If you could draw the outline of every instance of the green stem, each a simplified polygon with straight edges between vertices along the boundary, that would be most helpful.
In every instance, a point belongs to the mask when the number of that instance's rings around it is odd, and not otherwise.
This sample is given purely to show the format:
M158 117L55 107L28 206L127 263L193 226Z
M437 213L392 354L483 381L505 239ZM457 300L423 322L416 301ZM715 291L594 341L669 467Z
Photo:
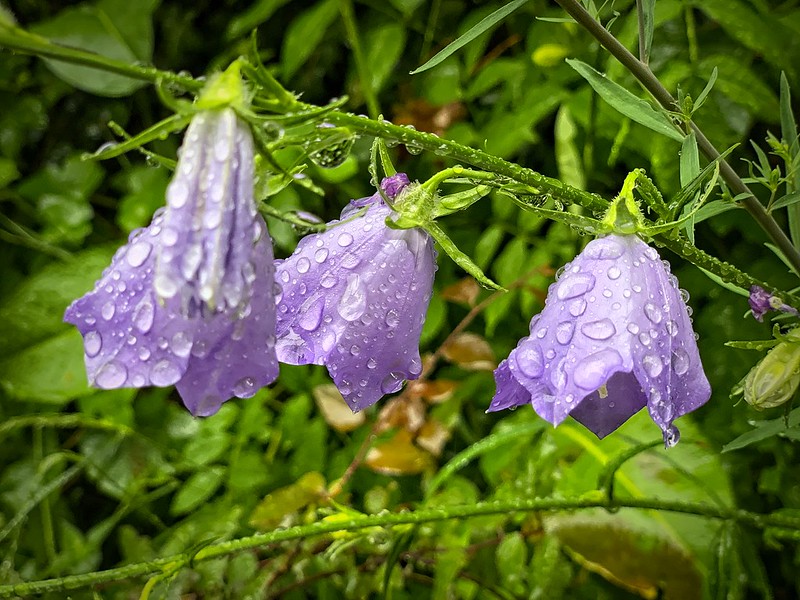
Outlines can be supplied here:
M372 78L367 64L365 59L358 32L353 6L352 0L340 0L339 6L346 32L347 38L353 53L359 80L360 80L364 97L368 112L371 118L377 119L380 113L380 110L375 92L372 86Z
M0 599L15 596L27 597L33 595L81 588L114 581L163 573L245 550L258 548L277 543L337 532L407 525L416 525L458 519L523 512L547 512L594 508L619 509L658 510L734 522L759 529L778 528L787 531L800 531L800 520L778 515L768 515L705 504L650 498L635 498L609 501L603 493L595 492L579 498L542 498L496 501L418 510L413 512L385 513L355 517L345 521L336 519L324 520L310 524L277 530L207 546L192 555L180 554L158 560L133 564L109 570L38 581L0 586Z
M670 93L661 83L648 66L635 57L606 29L587 12L577 0L557 0L564 10L571 16L606 48L649 91L662 107L669 111L680 112L680 108ZM741 203L786 257L796 274L800 275L800 254L788 237L726 160L720 160L720 174L732 191L734 196L743 196ZM693 121L689 124L695 133L700 150L709 161L719 160L720 155L718 151Z

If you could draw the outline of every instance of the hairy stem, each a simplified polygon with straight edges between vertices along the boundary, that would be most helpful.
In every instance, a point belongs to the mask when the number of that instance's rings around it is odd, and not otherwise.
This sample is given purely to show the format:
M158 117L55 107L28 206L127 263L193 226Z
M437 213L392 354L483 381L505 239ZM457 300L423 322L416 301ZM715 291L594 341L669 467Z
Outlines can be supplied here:
M732 522L759 529L775 528L800 533L800 520L786 516L761 514L702 503L694 503L653 498L609 499L602 491L576 498L544 498L505 500L418 510L412 512L384 513L365 515L345 520L338 519L323 520L310 524L281 529L207 546L192 554L179 554L153 561L132 564L108 570L31 582L0 586L0 598L22 596L82 588L103 583L168 572L197 563L225 556L245 550L258 548L277 543L337 532L362 530L372 528L412 525L518 512L547 512L594 508L619 509L658 510Z

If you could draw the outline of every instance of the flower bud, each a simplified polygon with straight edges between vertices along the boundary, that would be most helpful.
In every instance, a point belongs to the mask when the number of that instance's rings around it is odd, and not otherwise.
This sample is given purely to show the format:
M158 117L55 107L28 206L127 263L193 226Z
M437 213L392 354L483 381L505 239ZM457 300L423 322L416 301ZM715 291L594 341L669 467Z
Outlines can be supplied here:
M780 406L790 400L800 384L800 344L791 342L781 342L776 346L757 364L749 372L735 393L743 393L745 401L756 409L761 410Z

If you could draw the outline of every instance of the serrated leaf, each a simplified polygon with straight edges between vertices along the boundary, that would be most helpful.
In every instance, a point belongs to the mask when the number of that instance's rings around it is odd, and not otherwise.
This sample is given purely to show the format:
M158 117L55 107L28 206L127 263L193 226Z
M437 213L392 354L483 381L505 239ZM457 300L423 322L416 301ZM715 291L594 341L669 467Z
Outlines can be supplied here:
M575 69L606 102L616 110L634 121L660 134L679 142L683 141L684 136L677 130L670 119L665 113L653 108L650 103L634 95L618 84L612 81L589 65L576 59L567 59L567 63Z
M487 16L464 34L449 44L443 49L422 65L413 71L410 71L412 75L420 73L436 66L445 60L458 50L493 27L512 13L529 0L514 0Z

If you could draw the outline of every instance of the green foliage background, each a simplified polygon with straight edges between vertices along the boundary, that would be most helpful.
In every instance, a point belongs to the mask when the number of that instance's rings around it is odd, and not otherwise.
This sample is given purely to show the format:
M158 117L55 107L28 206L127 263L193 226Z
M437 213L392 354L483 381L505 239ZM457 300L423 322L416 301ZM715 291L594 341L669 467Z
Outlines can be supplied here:
M491 371L478 368L462 355L441 361L431 380L456 383L443 403L413 398L397 410L407 411L375 443L385 451L349 473L334 504L328 498L373 429L382 405L366 411L365 423L345 433L326 420L317 397L328 379L322 368L283 367L278 383L249 400L233 400L208 420L192 419L172 389L99 391L86 387L80 335L61 321L67 303L88 290L129 232L148 223L163 197L171 173L136 153L100 163L81 158L114 138L109 120L135 134L170 114L149 86L119 75L3 52L0 61L0 584L63 576L165 557L253 533L350 514L474 504L478 501L591 494L604 465L635 444L657 440L661 434L643 413L601 442L574 421L553 429L529 410L485 415L494 387ZM369 81L360 78L342 15L350 1L256 0L252 3L101 0L87 3L29 0L8 5L18 23L35 33L119 59L198 76L216 71L247 50L255 27L261 58L284 85L315 105L348 95L347 110L365 112L371 89L384 118L468 144L610 199L632 168L644 167L667 198L681 189L679 143L631 122L603 102L564 58L578 58L640 96L635 80L552 2L533 0L434 68L412 77L408 73L504 3L459 0L356 1L354 14ZM632 598L661 591L665 598L793 598L799 594L796 545L727 523L661 512L592 510L510 514L329 535L273 544L193 565L147 585L151 597L184 598ZM702 502L760 512L800 510L797 419L784 429L780 411L757 413L728 394L760 355L723 346L730 339L767 339L771 327L745 316L747 300L716 285L695 267L665 254L691 298L702 357L714 393L707 406L679 422L684 441L668 451L656 447L625 463L615 489L624 498L652 497ZM718 80L695 120L719 148L739 144L729 159L743 176L769 131L780 136L779 79L782 70L800 98L800 4L793 0L658 0L651 67L666 86L697 97L716 67ZM500 361L526 332L556 269L574 256L587 240L566 227L523 212L499 194L441 221L456 244L501 285L525 284L489 304L468 327ZM729 210L697 225L696 245L779 287L796 284L744 210ZM323 193L292 185L268 200L279 210L303 209L333 219L348 200L369 195L369 138L360 137L344 164L329 170L311 164L306 172ZM434 352L471 309L451 292L465 275L443 254L422 342L422 352ZM441 156L398 145L390 149L398 168L420 182L452 163ZM601 16L626 47L636 48L637 28L633 1L606 3ZM143 592L144 580L132 579L69 593L74 598L132 598ZM268 220L278 256L290 254L300 233L273 217ZM723 447L764 419L776 419L755 444L722 454ZM423 435L408 424L415 416L447 432L447 442L430 452ZM476 457L457 472L439 469L468 448ZM157 153L174 158L179 135L151 144Z

